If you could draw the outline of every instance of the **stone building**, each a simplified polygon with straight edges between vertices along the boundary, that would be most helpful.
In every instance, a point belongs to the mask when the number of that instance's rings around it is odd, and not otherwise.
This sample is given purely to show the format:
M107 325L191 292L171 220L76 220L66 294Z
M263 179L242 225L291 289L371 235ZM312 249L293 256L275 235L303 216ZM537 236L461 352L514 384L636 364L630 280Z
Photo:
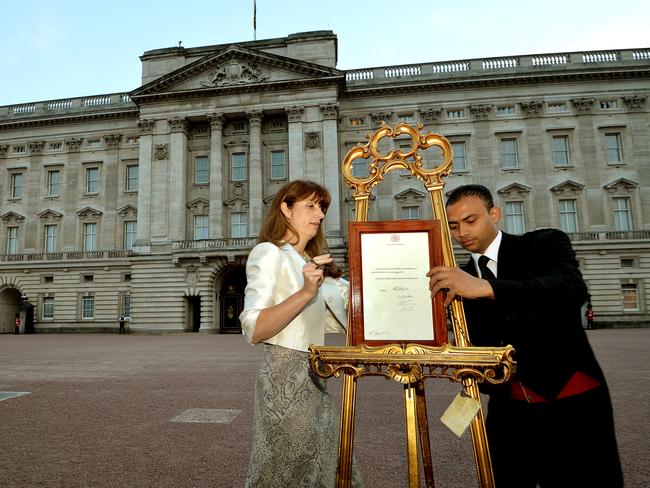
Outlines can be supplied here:
M650 87L650 48L532 55L440 62L342 71L337 68L337 38L330 30L295 34L282 38L194 48L177 47L153 50L142 54L142 85L131 92L0 106L0 332L10 332L23 294L35 307L36 331L116 330L119 315L126 315L131 332L239 332L238 315L242 305L247 254L254 245L264 211L279 187L290 179L305 178L325 184L334 196L324 227L332 250L339 261L345 263L347 224L354 214L348 191L341 178L340 164L345 153L381 124L403 121L449 137L454 150L454 171L447 180L447 190L472 181L490 187L504 212L503 229L515 233L551 225L569 232L591 292L597 323L610 326L647 325L650 321L650 125L647 97ZM394 172L375 190L370 219L431 218L431 210L421 183L408 174ZM353 166L358 175L367 170L366 163Z

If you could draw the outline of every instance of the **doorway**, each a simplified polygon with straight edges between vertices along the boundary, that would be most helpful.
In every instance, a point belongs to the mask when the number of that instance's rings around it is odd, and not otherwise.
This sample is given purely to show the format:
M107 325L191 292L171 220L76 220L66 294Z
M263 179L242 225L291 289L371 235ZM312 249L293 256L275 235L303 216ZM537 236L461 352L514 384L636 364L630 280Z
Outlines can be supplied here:
M243 309L244 293L246 282L245 268L241 266L231 268L224 276L220 292L220 333L241 333L241 324L239 320L239 315Z
M200 328L201 316L201 296L185 296L186 302L187 316L186 330L193 332L199 332Z
M14 333L15 315L19 312L19 308L21 301L21 292L15 288L6 288L0 292L0 333Z

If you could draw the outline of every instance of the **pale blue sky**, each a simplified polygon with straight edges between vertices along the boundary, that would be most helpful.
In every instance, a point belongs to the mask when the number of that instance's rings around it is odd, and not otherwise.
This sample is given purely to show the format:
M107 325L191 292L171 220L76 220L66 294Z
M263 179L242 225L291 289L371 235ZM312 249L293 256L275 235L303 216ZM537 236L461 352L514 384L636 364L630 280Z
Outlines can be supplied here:
M338 37L339 56L338 67L344 69L521 54L650 47L650 3L637 0L547 0L542 2L503 0L450 0L446 2L418 0L257 0L257 39L267 39L310 30L332 30ZM0 105L130 91L140 86L141 69L139 56L147 50L176 46L192 47L253 40L252 16L253 0L111 0L24 0L20 2L4 0L0 8L2 23L0 30Z

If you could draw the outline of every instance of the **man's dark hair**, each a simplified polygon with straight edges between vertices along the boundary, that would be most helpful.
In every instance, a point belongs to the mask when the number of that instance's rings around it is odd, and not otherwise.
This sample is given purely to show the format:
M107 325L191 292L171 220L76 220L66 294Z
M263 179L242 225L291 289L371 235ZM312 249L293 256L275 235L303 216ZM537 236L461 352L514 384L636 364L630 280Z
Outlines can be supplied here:
M492 209L494 206L493 198L491 193L485 186L476 184L469 184L467 185L463 185L456 188L449 193L446 204L447 207L457 202L462 198L472 196L480 198L486 206L488 210Z

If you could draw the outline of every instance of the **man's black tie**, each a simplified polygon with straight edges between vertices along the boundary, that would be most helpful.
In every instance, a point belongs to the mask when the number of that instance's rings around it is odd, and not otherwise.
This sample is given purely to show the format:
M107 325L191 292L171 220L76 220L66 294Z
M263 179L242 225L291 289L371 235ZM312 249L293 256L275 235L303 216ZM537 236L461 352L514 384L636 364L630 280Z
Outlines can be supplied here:
M493 280L497 278L492 271L488 267L489 258L485 255L481 255L478 259L478 263L482 278L488 280Z

